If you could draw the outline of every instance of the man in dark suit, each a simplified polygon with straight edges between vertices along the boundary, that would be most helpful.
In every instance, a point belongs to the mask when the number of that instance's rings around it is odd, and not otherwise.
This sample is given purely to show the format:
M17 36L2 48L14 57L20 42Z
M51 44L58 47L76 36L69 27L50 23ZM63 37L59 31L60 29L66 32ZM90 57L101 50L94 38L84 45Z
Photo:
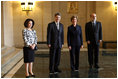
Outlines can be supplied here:
M98 63L99 49L100 42L102 42L102 27L101 22L96 21L96 15L97 14L93 13L90 15L91 21L87 23L86 22L85 29L86 39L88 47L88 59L90 68L94 67L93 66L93 63L95 68L99 68Z
M83 42L82 33L81 26L77 24L77 20L78 20L77 16L72 16L71 18L72 26L71 24L68 28L67 38L68 42L68 47L70 51L70 59L71 71L78 71L79 67L79 58L80 48L83 48Z
M61 72L61 69L60 71L58 67L60 63L61 49L63 47L64 41L64 35L63 24L60 23L61 17L60 13L56 13L55 16L55 21L48 24L47 33L47 44L50 49L50 61L49 66L50 74L54 74L60 72Z

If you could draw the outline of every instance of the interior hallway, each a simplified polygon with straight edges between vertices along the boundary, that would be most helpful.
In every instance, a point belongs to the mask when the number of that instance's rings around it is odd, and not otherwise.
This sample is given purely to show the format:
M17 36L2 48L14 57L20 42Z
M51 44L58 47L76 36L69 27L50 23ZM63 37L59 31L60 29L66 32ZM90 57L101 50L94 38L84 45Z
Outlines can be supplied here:
M117 25L117 7L116 9L117 3L116 5L114 1L35 1L35 4L32 11L26 11L22 10L22 8L21 1L1 1L1 77L3 78L7 77L8 78L25 78L25 67L23 61L23 53L22 48L24 44L23 42L22 35L22 31L24 28L24 22L27 18L31 18L35 21L35 25L34 29L36 30L38 38L38 42L46 42L47 30L47 26L50 22L54 21L54 15L56 12L60 12L62 16L61 23L63 23L64 27L64 48L62 51L61 61L60 68L62 71L62 73L55 75L53 75L49 76L48 65L49 67L49 52L47 48L43 47L43 45L40 45L39 49L36 53L34 65L34 69L33 70L37 78L44 78L55 77L66 78L75 77L86 78L90 77L107 78L116 78L117 76ZM85 38L85 23L91 20L89 15L94 12L97 14L97 20L101 22L102 23L103 37L103 41L100 46L101 50L100 55L100 63L99 63L101 68L98 71L94 69L89 72L87 56L87 50L86 48L87 46ZM77 24L81 25L82 30L83 38L84 49L81 50L80 55L80 69L79 73L71 73L70 68L70 64L69 60L70 60L69 52L67 48L67 29L68 27L71 23L70 19L72 15L77 15L79 19ZM77 13L72 13L68 12L70 3L71 3L75 2L78 7Z

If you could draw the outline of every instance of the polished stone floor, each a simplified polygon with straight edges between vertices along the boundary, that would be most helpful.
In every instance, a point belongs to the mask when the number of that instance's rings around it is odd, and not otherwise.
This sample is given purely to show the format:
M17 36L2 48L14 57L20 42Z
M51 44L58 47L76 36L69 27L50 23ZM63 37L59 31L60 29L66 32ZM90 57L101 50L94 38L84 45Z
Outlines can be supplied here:
M87 51L81 51L80 54L80 63L79 72L71 72L70 67L70 58L69 54L70 55L68 51L62 51L61 58L60 66L59 67L62 71L62 73L60 73L53 75L49 75L49 69L48 71L49 63L49 58L48 51L39 51L35 52L35 60L34 64L33 71L36 76L36 78L116 78L117 76L117 50L115 51L100 51L99 58L99 64L100 68L98 69L92 68L94 69L89 69L88 64L88 58ZM23 64L19 70L14 74L13 78L25 78L25 65Z

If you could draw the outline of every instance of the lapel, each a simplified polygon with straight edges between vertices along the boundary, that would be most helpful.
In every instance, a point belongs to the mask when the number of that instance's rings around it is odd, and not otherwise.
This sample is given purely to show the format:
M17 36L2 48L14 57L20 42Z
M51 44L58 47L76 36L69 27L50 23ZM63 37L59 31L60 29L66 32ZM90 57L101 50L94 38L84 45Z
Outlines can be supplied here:
M92 22L90 20L90 26L92 31L93 29L93 32L97 32L96 31L97 22L96 21L96 26L94 28Z
M76 32L75 30L76 34L78 34L80 33L80 29L78 23L76 26Z
M98 31L98 22L96 20L96 31Z
M98 22L96 20L96 25L94 31L97 32L98 32Z
M72 32L74 32L74 26L72 24L71 27Z
M77 30L77 25L76 27L76 31L73 25L71 25L71 30L73 34L75 34Z
M90 28L93 29L92 24L92 22L90 22Z
M56 32L57 30L57 28L55 22L53 22L53 31Z
M61 23L59 21L59 33L61 30Z
M91 21L90 24L90 25L93 31L93 32L97 32L98 30L98 22L96 20L96 24L94 28Z

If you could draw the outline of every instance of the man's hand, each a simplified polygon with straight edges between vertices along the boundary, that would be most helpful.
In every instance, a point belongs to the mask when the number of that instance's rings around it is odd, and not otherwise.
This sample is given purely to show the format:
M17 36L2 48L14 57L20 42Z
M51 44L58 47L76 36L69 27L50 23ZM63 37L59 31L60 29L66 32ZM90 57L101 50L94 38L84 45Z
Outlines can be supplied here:
M98 40L100 44L102 41L102 40Z
M70 49L68 50L71 50L71 46L67 47Z
M81 45L81 48L83 48L83 45Z
M90 41L87 41L87 44L90 44Z
M63 49L63 44L62 47Z
M50 48L51 46L49 43L48 47Z

